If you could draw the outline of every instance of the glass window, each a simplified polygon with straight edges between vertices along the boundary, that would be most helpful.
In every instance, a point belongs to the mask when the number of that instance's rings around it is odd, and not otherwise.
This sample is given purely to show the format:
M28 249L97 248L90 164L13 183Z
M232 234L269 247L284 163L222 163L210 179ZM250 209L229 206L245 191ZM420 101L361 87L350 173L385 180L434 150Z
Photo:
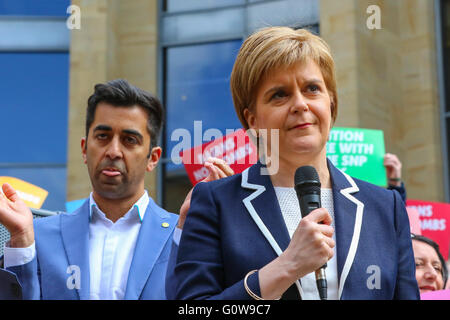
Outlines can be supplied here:
M215 8L210 10L205 6L199 6L198 10L186 11L185 13L167 14L162 17L160 42L164 47L173 45L226 40L239 38L243 38L248 34L259 28L275 25L282 25L294 27L317 26L319 22L319 5L317 0L276 0L272 1L264 0L256 2L249 2L241 6Z
M0 157L0 163L20 162L25 163L66 163L67 126L68 106L68 83L69 53L0 53L0 68L3 76L0 80L0 120L3 133L8 136L2 139L2 153Z
M450 181L450 119L450 0L441 0L437 3L440 21L440 28L438 38L441 43L438 46L441 52L438 52L438 62L439 68L438 72L440 83L440 94L441 106L442 140L442 144L444 164L444 173L447 175L444 184L446 192L445 196L447 202L450 201L450 193L449 189Z
M7 19L0 19L0 51L7 52L37 52L65 52L69 51L70 43L70 31L67 27L64 19L54 18L49 19L43 18L36 19L32 18L15 17Z
M208 12L189 13L189 14L169 16L165 17L162 26L162 30L161 41L166 44L170 44L180 42L197 42L200 40L217 39L221 37L241 37L244 29L244 11L240 8L233 8L224 10Z
M243 4L245 4L245 0L167 0L164 1L165 5L165 10L169 12L184 11L191 10L206 9L222 7Z
M67 15L66 11L68 6L70 6L71 2L70 0L6 0L0 0L0 15L6 15L29 16L65 16Z
M0 29L7 33L0 33L0 68L2 75L0 79L0 123L3 136L0 157L0 176L8 176L20 179L47 190L48 195L41 208L54 211L65 209L66 191L66 178L68 111L69 55L70 32L65 25L65 18L69 15L66 10L71 4L71 0L0 0Z
M247 28L251 31L264 27L276 25L281 25L295 27L300 27L317 24L319 20L319 15L318 0L304 0L300 1L294 0L285 0L283 1L275 1L256 3L252 5L248 6L248 15Z
M443 41L442 48L443 46L444 69L444 76L445 80L444 82L446 94L446 111L450 113L450 1L446 0L442 2L442 37ZM450 139L450 136L447 137Z
M166 55L166 103L167 115L165 137L165 151L166 159L164 180L165 184L165 208L177 213L182 201L192 186L188 179L182 164L175 164L171 161L172 149L182 141L174 135L177 129L187 130L191 136L190 143L194 148L194 139L203 141L203 136L194 136L194 121L201 121L201 128L197 125L197 129L203 134L206 130L214 128L219 130L222 134L226 135L226 129L233 129L242 128L234 110L229 85L229 79L236 55L241 44L241 40L236 40L198 45L184 46L168 48Z
M69 53L27 53L0 53L0 69L4 75L0 80L0 121L2 128L2 132L5 136L2 140L2 150L0 158L0 176L11 176L33 184L47 190L49 193L41 209L54 210L64 210L66 195L66 161L68 102L68 85Z

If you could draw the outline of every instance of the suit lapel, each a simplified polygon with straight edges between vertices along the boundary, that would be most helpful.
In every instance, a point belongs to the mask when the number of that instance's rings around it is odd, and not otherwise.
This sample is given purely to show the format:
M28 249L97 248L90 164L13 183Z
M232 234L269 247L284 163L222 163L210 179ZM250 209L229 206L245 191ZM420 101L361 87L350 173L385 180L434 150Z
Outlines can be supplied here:
M353 194L358 192L359 189L353 179L333 166L329 160L328 162L329 169L331 176L333 193L336 242L336 250L339 281L338 297L341 299L346 280L353 264L357 249L360 236L364 208L364 204L357 199Z
M258 163L243 172L241 187L254 191L243 200L245 206L265 237L269 242L274 250L279 256L287 247L290 241L288 231L284 222L272 183L268 175L262 175L258 173L262 165Z
M79 267L81 279L81 285L79 289L76 289L79 299L85 300L89 299L90 285L89 249L89 199L77 210L71 214L61 214L61 234L68 261L69 266ZM68 270L67 278L71 276L70 270Z
M262 164L258 163L245 170L242 175L241 187L252 191L249 195L242 200L248 212L264 236L278 256L286 249L290 241L290 237L282 215L272 183L269 176L261 174ZM299 281L295 281L300 295L302 295L302 290Z
M139 233L129 273L125 295L125 299L130 300L135 300L139 298L150 274L164 247L167 241L175 227L175 223L170 223L170 216L167 212L160 208L154 203L153 199L149 198L149 203Z
M332 182L336 233L337 258L339 281L338 297L341 299L346 280L353 264L357 249L360 236L364 208L364 204L353 195L359 191L359 189L353 179L333 166L329 160L328 164ZM277 255L280 255L287 247L290 241L290 238L281 213L273 186L269 176L260 174L262 166L259 162L243 172L241 186L253 192L242 200L247 210ZM299 280L295 283L301 296L303 293Z

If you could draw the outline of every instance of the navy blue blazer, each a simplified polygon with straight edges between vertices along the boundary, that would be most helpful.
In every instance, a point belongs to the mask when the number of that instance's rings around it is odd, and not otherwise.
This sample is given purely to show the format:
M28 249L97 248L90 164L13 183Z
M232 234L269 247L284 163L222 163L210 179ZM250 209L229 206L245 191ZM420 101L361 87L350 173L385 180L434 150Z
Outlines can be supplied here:
M61 299L68 300L75 299L88 300L90 295L89 240L89 198L80 208L72 213L64 213L49 217L34 220L36 256L31 262L21 266L11 267L7 269L16 274L23 288L23 299ZM135 300L139 299L152 300L161 300L166 299L165 286L165 279L169 255L173 241L173 233L179 216L166 211L158 206L150 197L149 202L139 233L129 272L125 296L125 300ZM77 266L80 271L80 287L68 286L69 277L73 274L71 266Z
M244 288L243 279L249 271L261 268L273 260L287 248L290 238L269 176L260 174L262 166L258 163L239 174L223 179L196 185L192 195L191 206L183 230L178 251L173 250L171 260L176 261L172 276L167 278L168 297L176 299L251 299ZM398 193L350 177L336 168L328 161L333 190L339 299L419 299L419 291L415 277L415 265L411 243L409 222L405 206ZM282 297L301 298L302 289L298 280ZM247 282L252 291L260 295L258 273L253 273ZM374 283L374 275L379 277L379 281Z

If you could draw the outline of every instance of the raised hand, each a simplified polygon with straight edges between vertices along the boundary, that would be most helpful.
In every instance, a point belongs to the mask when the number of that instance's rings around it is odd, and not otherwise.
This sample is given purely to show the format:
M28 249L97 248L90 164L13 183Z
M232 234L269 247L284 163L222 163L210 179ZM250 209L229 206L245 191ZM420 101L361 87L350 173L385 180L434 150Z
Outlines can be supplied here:
M220 179L229 176L233 176L234 172L224 160L217 158L210 157L204 164L209 171L209 175L204 179L200 182L206 182ZM190 205L193 188L192 188L187 195L180 209L180 213L177 227L181 229L183 227Z
M395 154L386 153L384 159L384 165L386 169L386 174L388 179L388 183L391 185L401 186L401 174L402 164L398 158Z
M2 185L2 193L0 193L0 223L6 227L10 234L10 247L21 248L27 247L33 244L34 240L33 219L31 211L23 201L19 197L14 189L7 183Z

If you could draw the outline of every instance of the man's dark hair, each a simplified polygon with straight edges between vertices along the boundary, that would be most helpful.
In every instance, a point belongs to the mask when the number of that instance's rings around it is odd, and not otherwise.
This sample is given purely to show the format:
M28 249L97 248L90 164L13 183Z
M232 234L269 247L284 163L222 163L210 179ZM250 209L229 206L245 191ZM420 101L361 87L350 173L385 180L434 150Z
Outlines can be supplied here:
M429 245L435 250L441 263L442 267L442 268L441 272L444 284L443 287L445 288L447 280L448 280L448 271L445 260L444 259L440 251L439 246L436 242L431 239L421 235L418 235L411 233L411 239L413 240L420 241Z
M94 93L89 97L88 102L86 120L86 139L87 139L90 127L93 123L97 106L101 101L117 107L127 107L138 106L144 109L148 115L147 128L151 139L150 152L157 144L163 121L163 108L161 103L157 97L141 89L130 84L127 80L121 79L116 79L103 84L99 84L95 85Z

